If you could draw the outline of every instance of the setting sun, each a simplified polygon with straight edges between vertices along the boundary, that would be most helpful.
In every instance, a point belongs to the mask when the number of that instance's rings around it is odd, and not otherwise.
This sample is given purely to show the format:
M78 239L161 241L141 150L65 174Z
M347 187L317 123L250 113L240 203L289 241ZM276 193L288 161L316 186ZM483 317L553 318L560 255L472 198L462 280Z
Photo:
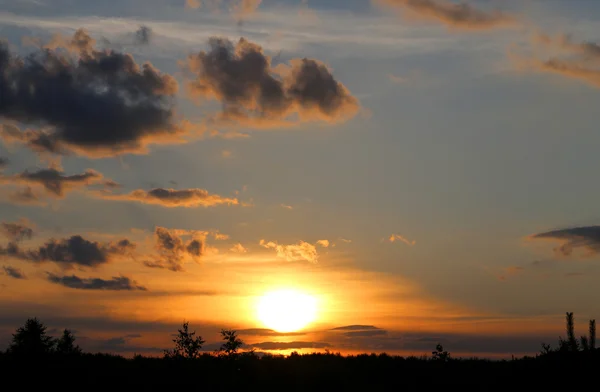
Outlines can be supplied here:
M293 290L279 290L266 293L259 299L257 309L257 317L265 326L278 332L292 332L300 330L315 320L317 311L317 303L316 298L307 294Z

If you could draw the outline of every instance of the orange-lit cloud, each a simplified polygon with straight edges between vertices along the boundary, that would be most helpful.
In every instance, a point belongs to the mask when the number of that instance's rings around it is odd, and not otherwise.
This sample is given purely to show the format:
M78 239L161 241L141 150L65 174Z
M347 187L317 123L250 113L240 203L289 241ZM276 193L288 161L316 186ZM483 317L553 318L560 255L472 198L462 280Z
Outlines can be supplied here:
M325 240L318 240L317 243L319 245L326 248L330 246L330 244L329 240L323 239Z
M394 242L399 241L405 244L410 246L414 246L416 243L416 241L414 240L409 240L402 236L398 234L392 234L388 239L389 242Z
M240 243L236 243L230 250L231 252L236 253L246 253L249 251Z
M469 4L461 2L457 4L448 0L372 0L377 4L401 8L403 10L408 11L408 16L418 17L437 21L451 27L460 29L481 30L514 24L515 18L499 11L492 11L488 12L480 10Z
M288 261L308 261L315 264L318 260L318 253L315 245L309 243L304 241L300 241L296 244L284 245L277 244L276 242L270 241L268 242L263 239L258 243L262 246L268 249L273 249L277 252L277 256Z
M48 168L32 171L27 171L12 175L0 175L0 183L11 185L18 185L22 184L27 186L25 193L20 195L25 199L36 199L32 191L26 191L32 187L37 187L43 189L48 196L59 198L64 197L66 193L72 190L88 186L92 184L101 183L104 179L101 173L95 171L90 169L80 174L68 175L54 168Z
M242 38L235 44L227 39L214 37L209 40L210 50L187 57L187 69L195 78L188 84L188 91L192 97L199 100L216 100L222 103L223 109L213 120L220 124L235 124L258 128L268 128L290 126L301 122L320 121L335 123L343 122L355 116L360 108L359 102L344 85L335 79L327 66L318 60L308 59L293 59L287 64L280 64L276 67L272 67L270 57L264 54L263 49L258 45Z
M560 34L556 36L551 36L544 33L539 33L534 36L532 41L536 49L547 50L550 52L545 59L539 59L540 55L529 55L525 56L510 52L509 55L517 65L523 68L560 75L568 78L577 79L600 89L600 45L593 42L575 42L571 36L564 34Z
M191 232L161 227L156 227L154 234L155 249L158 255L150 255L143 263L148 267L166 269L177 272L184 270L184 265L187 260L197 260L205 254L206 247L205 244L205 233L196 234ZM187 241L183 238L190 237Z
M116 194L108 192L94 192L93 195L97 197L109 200L126 201L132 201L147 204L158 205L171 208L178 207L211 207L221 205L239 205L238 199L225 197L215 194L211 194L206 190L197 188L177 190L175 189L156 188L147 191L139 189L126 194Z

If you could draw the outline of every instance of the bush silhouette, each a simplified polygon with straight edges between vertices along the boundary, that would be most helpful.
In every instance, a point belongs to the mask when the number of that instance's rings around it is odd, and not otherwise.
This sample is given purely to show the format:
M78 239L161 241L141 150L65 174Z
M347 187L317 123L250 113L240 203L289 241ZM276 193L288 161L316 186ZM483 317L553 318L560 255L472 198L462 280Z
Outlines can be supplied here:
M176 359L197 359L201 354L202 345L206 342L199 336L197 336L195 331L189 332L189 322L184 322L182 328L178 330L178 334L175 339L171 340L175 343L175 347L171 350L165 350L164 355L165 358Z
M55 344L55 339L47 335L47 327L40 321L36 318L29 318L22 327L19 327L13 335L11 342L8 348L7 353L18 356L31 357L38 357L47 355L53 352Z

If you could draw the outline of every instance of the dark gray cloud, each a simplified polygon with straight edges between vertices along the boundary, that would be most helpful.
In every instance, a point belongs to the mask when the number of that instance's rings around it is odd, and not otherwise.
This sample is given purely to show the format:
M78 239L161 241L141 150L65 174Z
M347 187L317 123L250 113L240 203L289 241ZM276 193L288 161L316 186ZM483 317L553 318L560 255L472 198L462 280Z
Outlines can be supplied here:
M115 256L121 256L130 255L135 248L135 244L126 239L115 242L107 243L102 243L88 240L79 235L75 235L68 238L59 240L51 239L37 249L23 250L17 248L12 256L38 263L52 262L66 268L71 268L75 266L84 267L95 267L110 262Z
M597 255L600 251L600 226L584 226L582 227L575 227L550 231L529 236L531 239L540 240L551 240L559 243L559 245L554 249L557 254L564 256L568 256L572 255L573 251L578 248L585 250L592 255Z
M203 238L191 238L186 242L182 237L197 235L196 234L178 230L173 230L162 227L156 227L154 235L155 237L155 248L158 254L154 259L145 261L145 265L152 268L161 268L173 271L184 271L183 266L187 258L197 259L203 255L204 249L204 245Z
M302 349L322 349L331 347L331 343L320 342L294 341L290 342L264 342L249 344L248 346L259 349L264 350L279 350Z
M136 290L147 291L146 287L137 284L136 282L125 276L113 277L107 280L99 278L82 278L75 275L65 276L59 276L51 273L47 273L47 280L53 283L61 285L72 289L91 290L129 291L133 291Z
M145 152L147 144L171 142L178 138L185 129L176 124L173 98L178 89L178 84L172 76L160 72L149 63L138 65L130 54L113 51L95 49L95 41L81 28L68 40L57 35L49 44L24 58L11 53L6 43L0 43L0 91L2 98L0 105L0 115L6 120L43 128L20 131L14 126L8 130L4 126L2 136L7 141L24 143L34 150L65 154L75 153L92 157L111 156L128 152ZM68 50L60 52L60 47Z
M349 326L344 326L333 328L332 327L331 331L358 331L373 330L377 330L381 329L372 325L347 325Z
M257 328L251 328L249 329L242 329L237 331L240 335L255 336L297 336L306 335L306 332L278 332L271 329Z
M46 193L54 197L64 197L66 192L75 188L87 186L96 183L101 182L103 178L102 174L90 169L80 174L68 175L53 168L47 168L34 171L25 171L21 173L9 176L0 176L0 182L8 184L14 184L37 185L43 187Z
M9 162L8 158L2 157L0 157L0 170L2 170L8 165L10 161Z
M194 97L205 99L217 99L222 105L222 111L218 119L260 127L280 126L305 121L320 120L330 122L342 122L354 116L360 107L358 101L345 86L334 78L327 66L317 60L309 59L293 59L288 66L280 65L276 68L272 67L270 57L264 54L261 46L242 38L235 44L227 39L214 37L209 40L210 50L189 56L187 65L194 78L188 85L189 92Z
M152 29L147 26L143 25L138 28L134 34L135 38L135 43L141 45L145 45L149 44L152 37L153 33Z
M26 276L20 269L9 266L3 266L4 274L13 278L18 279L26 279Z
M33 229L29 226L31 225L27 220L22 220L18 222L4 222L0 223L0 233L10 241L13 242L18 242L32 238L34 234Z
M239 204L238 199L225 197L215 194L210 194L207 190L194 188L195 189L184 189L180 190L160 188L155 188L148 191L140 189L131 192L127 194L116 194L108 192L102 192L94 194L98 197L109 200L130 201L140 202L146 204L159 205L165 207L198 207L200 206L209 207L226 204L229 205L235 205Z

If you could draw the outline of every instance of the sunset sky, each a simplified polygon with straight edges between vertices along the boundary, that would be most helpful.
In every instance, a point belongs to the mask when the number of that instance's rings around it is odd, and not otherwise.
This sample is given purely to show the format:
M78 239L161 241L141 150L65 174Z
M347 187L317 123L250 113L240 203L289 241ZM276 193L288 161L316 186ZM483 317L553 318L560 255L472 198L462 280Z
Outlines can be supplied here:
M564 312L574 311L579 334L584 334L588 318L599 318L600 216L598 105L600 89L600 4L587 0L471 0L461 6L449 0L0 0L0 133L0 350L5 348L14 329L30 317L38 316L53 333L71 327L84 350L157 355L171 346L172 335L185 319L207 341L206 350L218 348L220 328L236 328L247 345L261 352L328 351L429 354L439 341L453 354L498 357L538 352L542 341L553 344L563 332ZM280 332L259 316L259 303L289 289L311 300L316 313L299 330ZM285 307L300 312L303 302Z

